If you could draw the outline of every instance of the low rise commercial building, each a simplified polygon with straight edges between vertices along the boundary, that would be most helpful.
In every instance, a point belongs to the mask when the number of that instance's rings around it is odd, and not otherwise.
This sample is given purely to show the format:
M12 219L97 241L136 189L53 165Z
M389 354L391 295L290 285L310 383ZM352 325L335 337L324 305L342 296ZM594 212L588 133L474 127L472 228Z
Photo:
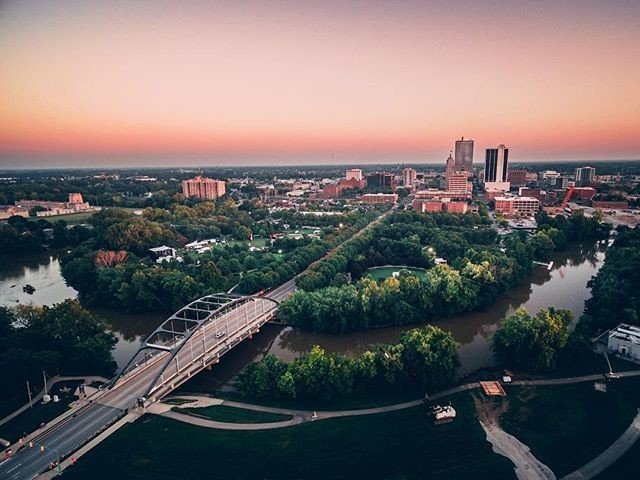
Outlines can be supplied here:
M365 203L396 203L398 199L398 195L394 193L392 194L376 193L378 194L365 194L361 196L361 201Z
M640 361L640 328L638 327L625 324L621 324L609 331L607 342L607 352L616 354L622 357L626 357L631 359Z
M545 203L548 199L547 191L537 187L521 187L518 192L519 196L524 197L532 197L538 199L541 203Z
M463 214L469 212L469 206L466 202L460 201L451 201L447 199L443 200L437 199L423 200L417 199L412 202L412 207L414 211L422 213L433 213L444 212L456 214Z
M471 191L467 191L466 193L456 191L446 190L430 189L425 190L420 190L416 192L414 198L419 200L432 199L471 199Z
M593 200L592 203L592 207L598 209L624 210L629 209L629 203L626 201L603 201L601 200L597 201Z
M580 200L591 200L595 196L597 192L595 188L591 187L574 187L572 192L571 199Z
M0 206L0 220L6 220L14 216L19 216L25 218L29 218L29 209L16 206L6 205L8 206Z
M531 197L495 197L495 212L507 216L534 216L540 209L540 203L538 199Z
M81 193L75 192L68 194L68 202L33 200L21 200L15 202L15 206L23 210L39 209L35 214L39 217L45 217L58 215L62 215L100 210L100 207L92 207L89 203L84 201Z

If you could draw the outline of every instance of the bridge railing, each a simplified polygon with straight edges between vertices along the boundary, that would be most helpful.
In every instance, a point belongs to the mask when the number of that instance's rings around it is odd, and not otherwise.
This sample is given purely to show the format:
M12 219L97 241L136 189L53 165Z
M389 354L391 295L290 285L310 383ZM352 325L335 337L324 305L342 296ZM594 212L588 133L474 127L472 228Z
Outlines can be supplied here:
M188 380L194 375L214 364L219 362L221 356L227 353L240 342L254 334L277 313L277 308L273 306L263 311L241 328L233 332L228 338L213 345L205 351L197 349L187 361L172 362L159 376L159 381L154 384L146 396L152 402L157 401ZM192 350L185 346L187 353Z

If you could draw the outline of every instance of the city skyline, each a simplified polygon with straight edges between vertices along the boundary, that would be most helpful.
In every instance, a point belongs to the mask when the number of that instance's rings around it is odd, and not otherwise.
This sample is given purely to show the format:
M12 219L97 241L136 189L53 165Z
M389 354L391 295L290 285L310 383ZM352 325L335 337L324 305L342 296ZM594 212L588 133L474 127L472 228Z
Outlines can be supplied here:
M640 77L640 3L624 1L454 2L249 2L240 6L230 2L163 2L41 2L31 0L2 2L0 12L0 167L251 165L292 164L443 163L457 138L474 138L477 152L504 142L511 147L513 161L624 160L640 159L640 99L634 89Z

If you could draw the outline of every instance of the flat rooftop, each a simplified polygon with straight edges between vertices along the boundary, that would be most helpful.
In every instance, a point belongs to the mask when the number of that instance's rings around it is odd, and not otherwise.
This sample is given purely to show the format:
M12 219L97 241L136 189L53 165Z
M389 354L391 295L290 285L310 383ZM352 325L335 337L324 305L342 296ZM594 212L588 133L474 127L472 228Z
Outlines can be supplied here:
M615 338L628 341L636 344L640 344L640 327L638 327L626 324L620 324L615 328L610 331L609 336L611 338Z

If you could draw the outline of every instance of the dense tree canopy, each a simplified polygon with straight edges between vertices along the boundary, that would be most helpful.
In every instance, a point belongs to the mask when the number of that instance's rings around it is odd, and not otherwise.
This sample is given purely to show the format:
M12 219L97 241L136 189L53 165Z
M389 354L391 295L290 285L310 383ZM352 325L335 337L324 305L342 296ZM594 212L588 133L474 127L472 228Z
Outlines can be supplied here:
M379 215L378 211L351 212L341 216L342 228L333 229L319 238L304 237L300 240L291 239L281 240L267 252L251 252L247 243L238 241L247 238L252 234L246 225L251 225L250 216L246 211L239 212L233 202L222 201L217 203L203 202L190 206L178 204L169 209L152 208L145 209L141 217L120 209L108 209L94 215L91 219L94 230L94 239L74 249L62 258L62 273L68 283L79 291L82 301L90 305L102 305L130 310L147 310L174 311L195 298L218 291L226 291L237 285L235 292L251 293L283 283L324 255L328 250L352 236ZM147 248L163 244L178 246L186 242L181 233L233 234L237 240L211 246L210 252L198 253L186 251L181 253L182 260L157 264L147 257ZM115 257L118 251L119 262L104 262L105 257ZM314 217L307 222L313 223Z
M620 323L627 323L640 326L640 227L634 229L624 228L618 230L617 236L612 246L608 248L604 265L593 279L589 282L592 292L591 298L587 300L585 314L582 323L592 331L596 331L613 327Z
M356 358L350 358L343 355L327 354L319 345L288 364L269 354L262 362L251 363L238 375L236 385L239 392L251 398L319 398L330 399L349 396L358 393L378 391L402 385L423 393L444 388L452 382L459 364L456 343L451 335L434 326L426 327L405 332L397 344L380 346L376 351L368 351Z
M96 374L111 375L115 369L115 364L110 353L116 342L114 335L105 331L105 325L94 317L75 300L67 300L50 307L37 307L21 305L12 309L0 306L0 367L3 373L3 387L0 391L0 397L9 398L18 391L24 391L24 382L30 380L37 385L44 369L50 374Z
M539 311L535 316L531 316L523 307L519 309L505 320L494 336L493 342L495 355L503 365L510 367L516 367L528 370L539 371L550 370L555 366L558 354L565 346L569 338L569 327L573 319L572 313L568 310L559 310L552 307Z
M405 211L395 213L379 225L345 243L333 253L314 265L297 282L300 290L280 305L280 318L293 325L318 331L337 333L379 326L409 324L479 309L488 306L532 271L534 260L548 259L553 252L567 247L569 240L581 240L601 237L605 233L596 220L583 217L551 219L545 215L539 216L540 228L533 236L517 231L499 239L495 230L486 225L487 219L475 214L462 215L426 214ZM347 286L347 272L356 280L368 267L385 264L424 267L428 269L424 279L419 279L407 271L400 273L399 277L376 281L370 278L362 278ZM435 266L433 260L436 255L448 260L448 264Z

